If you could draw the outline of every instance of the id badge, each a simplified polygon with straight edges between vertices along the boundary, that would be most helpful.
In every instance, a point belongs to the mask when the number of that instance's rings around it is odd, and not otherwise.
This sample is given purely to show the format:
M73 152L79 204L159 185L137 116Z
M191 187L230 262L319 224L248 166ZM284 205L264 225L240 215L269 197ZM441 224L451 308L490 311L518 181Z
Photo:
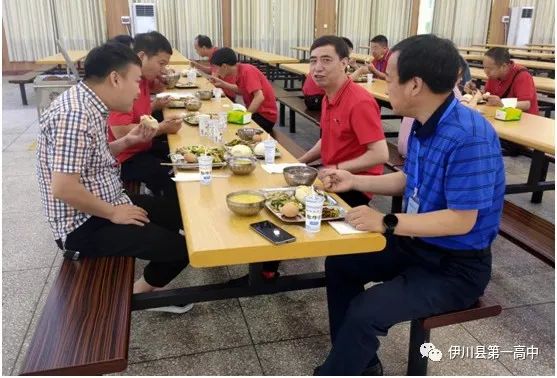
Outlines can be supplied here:
M416 187L413 194L408 200L408 202L406 212L408 214L418 214L419 208L419 200L418 195L417 197L418 191Z

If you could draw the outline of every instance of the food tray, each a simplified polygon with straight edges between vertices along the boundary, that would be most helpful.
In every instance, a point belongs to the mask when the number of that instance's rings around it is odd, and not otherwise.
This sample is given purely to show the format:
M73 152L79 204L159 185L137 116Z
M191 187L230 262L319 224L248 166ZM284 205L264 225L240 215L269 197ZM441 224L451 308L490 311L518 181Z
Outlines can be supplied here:
M340 206L339 206L337 201L328 194L324 192L325 198L325 203L324 208L333 209L338 209L340 215L333 217L322 217L322 221L330 221L344 219L346 214L346 210ZM290 218L285 216L278 211L273 208L271 204L271 200L267 199L265 202L265 207L275 216L282 221L286 223L305 223L305 215L299 214L295 217ZM280 192L284 192L293 195L295 191L296 187L287 187L283 188L268 188L260 190L265 194L266 198L273 193ZM323 192L317 191L319 194L323 194Z
M184 89L194 89L199 88L199 86L193 83L177 83L175 86L175 88Z

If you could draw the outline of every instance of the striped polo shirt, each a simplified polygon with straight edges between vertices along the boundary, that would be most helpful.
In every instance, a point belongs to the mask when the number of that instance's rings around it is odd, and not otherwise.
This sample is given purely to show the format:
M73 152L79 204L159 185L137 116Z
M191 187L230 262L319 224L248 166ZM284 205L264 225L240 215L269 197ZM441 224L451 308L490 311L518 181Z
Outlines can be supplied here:
M408 143L408 156L403 169L407 176L407 183L404 196L405 207L416 186L418 187L419 213L426 213L444 209L465 210L478 210L477 220L472 230L465 235L420 238L426 242L444 248L454 250L478 250L488 248L497 235L502 211L505 189L505 172L498 135L488 121L477 112L460 104L452 93L446 100L423 125L419 121L414 122ZM416 161L418 161L417 174L416 178Z

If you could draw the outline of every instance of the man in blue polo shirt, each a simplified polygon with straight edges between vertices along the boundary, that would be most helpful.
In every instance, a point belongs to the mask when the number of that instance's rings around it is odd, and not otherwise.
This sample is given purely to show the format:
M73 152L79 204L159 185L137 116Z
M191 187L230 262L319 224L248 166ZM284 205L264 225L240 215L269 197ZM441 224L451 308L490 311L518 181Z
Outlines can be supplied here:
M338 192L356 190L394 196L403 195L405 213L385 215L367 206L360 206L349 211L345 219L359 230L385 233L388 241L386 250L376 253L328 257L326 261L327 289L332 348L325 362L314 373L321 375L381 375L382 367L376 353L379 346L378 336L385 336L391 326L401 322L470 307L482 295L491 275L491 259L490 246L497 234L502 210L505 186L504 169L498 136L492 127L479 113L460 104L452 94L459 68L459 53L451 42L429 34L407 38L395 46L387 66L386 77L390 101L396 114L416 119L409 140L407 160L403 172L377 176L358 176L342 170L325 170L320 174L326 189ZM364 285L370 281L381 282L365 290Z

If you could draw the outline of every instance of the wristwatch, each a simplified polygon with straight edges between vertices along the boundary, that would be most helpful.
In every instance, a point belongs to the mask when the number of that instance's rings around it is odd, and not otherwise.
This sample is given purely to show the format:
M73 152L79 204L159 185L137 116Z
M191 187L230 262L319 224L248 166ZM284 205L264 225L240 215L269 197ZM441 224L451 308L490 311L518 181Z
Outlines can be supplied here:
M390 214L386 214L383 218L383 224L385 227L385 234L388 235L392 235L398 223L398 218L395 214L389 213Z

